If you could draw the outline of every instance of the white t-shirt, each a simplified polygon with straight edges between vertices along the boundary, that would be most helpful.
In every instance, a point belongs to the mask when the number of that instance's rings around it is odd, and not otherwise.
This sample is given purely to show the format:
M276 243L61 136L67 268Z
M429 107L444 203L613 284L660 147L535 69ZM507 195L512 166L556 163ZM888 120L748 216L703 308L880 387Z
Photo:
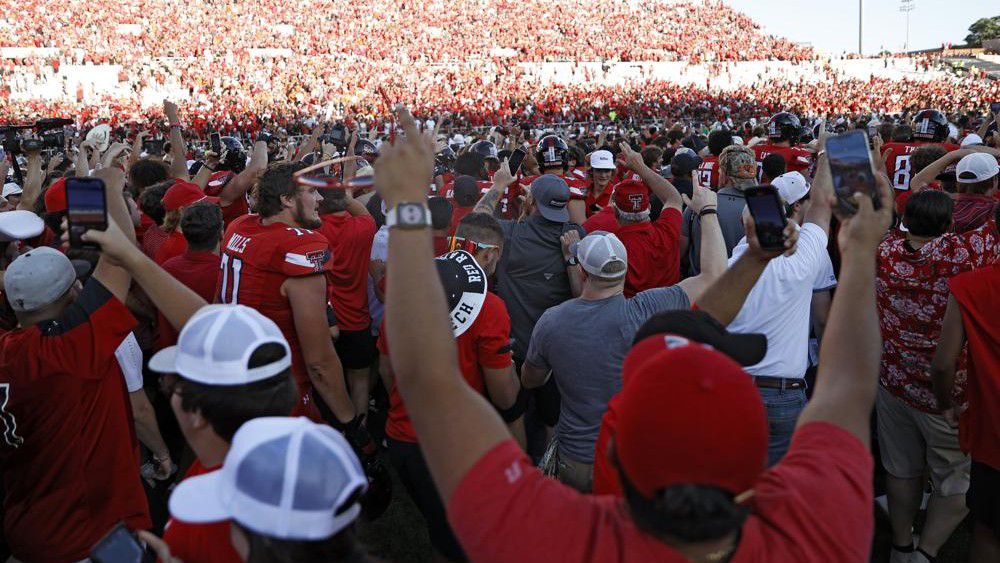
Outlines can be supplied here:
M764 359L759 363L745 368L751 375L791 378L803 378L808 366L808 344L810 325L810 308L813 292L833 287L836 283L831 260L827 251L828 236L818 225L807 223L800 229L797 250L791 257L781 256L770 262L749 294L740 312L728 327L729 331L740 333L763 333L767 338L768 348ZM730 267L748 248L745 237L737 244L729 261Z

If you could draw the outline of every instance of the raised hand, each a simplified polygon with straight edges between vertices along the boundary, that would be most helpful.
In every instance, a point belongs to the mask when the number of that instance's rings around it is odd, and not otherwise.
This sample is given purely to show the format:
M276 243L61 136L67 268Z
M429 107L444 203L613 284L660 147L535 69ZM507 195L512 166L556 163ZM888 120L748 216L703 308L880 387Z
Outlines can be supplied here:
M634 151L625 141L618 144L626 166L634 171L638 171L645 166L645 164L640 153Z
M493 176L493 183L497 185L501 185L505 187L511 185L515 180L514 174L510 171L508 159L504 159L499 168Z
M428 184L433 172L435 143L432 135L420 133L412 115L404 104L397 104L395 111L399 124L405 132L404 136L382 144L379 158L375 163L375 188L390 209L400 202L424 202L427 196Z
M698 173L697 171L692 171L692 197L690 198L685 194L680 194L685 205L695 213L699 213L704 209L717 207L717 194L710 189L701 185Z

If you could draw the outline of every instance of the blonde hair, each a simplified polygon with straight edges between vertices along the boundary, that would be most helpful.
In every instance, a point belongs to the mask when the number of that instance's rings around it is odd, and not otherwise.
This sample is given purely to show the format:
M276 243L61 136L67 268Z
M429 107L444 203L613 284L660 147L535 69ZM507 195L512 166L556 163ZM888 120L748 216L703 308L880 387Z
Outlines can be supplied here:
M183 208L176 210L170 210L166 212L161 229L166 233L171 233L175 231L179 225L182 216Z

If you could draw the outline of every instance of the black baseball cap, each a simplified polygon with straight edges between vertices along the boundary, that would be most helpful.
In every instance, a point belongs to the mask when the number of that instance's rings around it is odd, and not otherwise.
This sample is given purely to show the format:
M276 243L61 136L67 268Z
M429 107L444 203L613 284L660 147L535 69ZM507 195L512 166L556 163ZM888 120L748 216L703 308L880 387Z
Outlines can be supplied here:
M740 334L730 332L714 318L706 312L697 310L678 310L661 312L651 317L638 329L633 340L633 346L647 338L666 333L677 335L708 345L731 358L742 366L750 366L762 361L767 351L767 337L762 334Z

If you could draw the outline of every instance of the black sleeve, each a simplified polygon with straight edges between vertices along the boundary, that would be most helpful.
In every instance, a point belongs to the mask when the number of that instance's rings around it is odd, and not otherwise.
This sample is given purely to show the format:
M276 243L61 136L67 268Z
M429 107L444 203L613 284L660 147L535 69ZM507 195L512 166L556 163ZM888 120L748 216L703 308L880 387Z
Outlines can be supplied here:
M64 311L63 315L59 320L46 323L42 329L43 333L49 336L55 336L69 331L87 322L91 315L97 311L111 299L115 299L112 293L92 276L86 283L74 302Z

